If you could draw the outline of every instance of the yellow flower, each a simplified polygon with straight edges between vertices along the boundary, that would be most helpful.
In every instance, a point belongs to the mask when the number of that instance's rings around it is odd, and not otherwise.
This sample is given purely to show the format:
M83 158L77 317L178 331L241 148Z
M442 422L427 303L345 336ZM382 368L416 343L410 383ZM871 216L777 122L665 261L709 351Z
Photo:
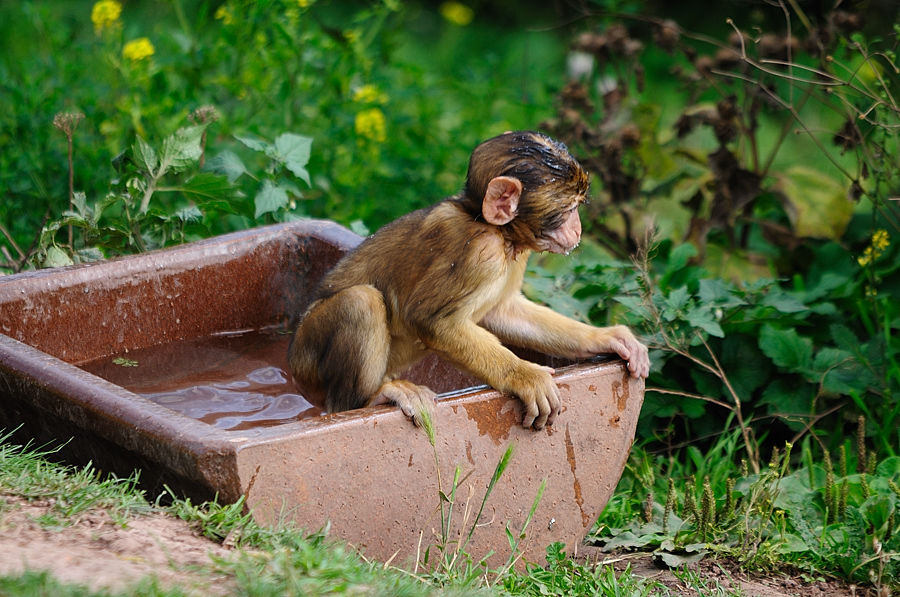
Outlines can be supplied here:
M313 4L314 0L297 0L297 4L298 4L300 8L307 8Z
M348 42L352 44L359 40L361 34L358 29L353 29L355 30L350 30L344 31L343 35Z
M452 0L448 0L441 4L439 10L441 14L447 21L460 26L468 25L474 19L474 11L469 7L459 2Z
M127 42L124 46L122 53L123 57L134 62L140 61L148 58L155 53L155 48L148 38L144 37Z
M387 96L379 91L374 85L369 84L361 87L356 90L353 95L353 101L361 103L377 103L382 104L387 101Z
M233 14L227 5L221 5L217 10L214 15L215 19L222 20L224 25L230 25L234 23L234 18Z
M873 233L870 245L865 250L862 256L857 259L860 266L865 266L877 259L881 256L884 251L890 244L890 237L886 230L880 229Z
M91 20L94 25L95 31L98 34L107 29L112 28L118 24L122 9L121 3L116 0L100 0L94 4L91 14Z
M872 246L877 250L883 252L890 244L890 240L889 235L887 231L883 229L879 229L873 234L871 242Z
M385 116L381 109L377 108L371 108L357 113L355 120L355 131L358 136L377 142L382 143L386 141L386 131Z

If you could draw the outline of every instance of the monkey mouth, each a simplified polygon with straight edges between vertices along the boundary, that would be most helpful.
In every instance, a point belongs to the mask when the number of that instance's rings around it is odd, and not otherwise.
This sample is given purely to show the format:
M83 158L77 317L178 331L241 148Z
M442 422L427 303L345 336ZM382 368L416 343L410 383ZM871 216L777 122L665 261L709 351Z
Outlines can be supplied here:
M539 239L538 244L540 251L552 252L553 253L567 255L580 244L580 238L573 243L565 243L553 237L544 236Z

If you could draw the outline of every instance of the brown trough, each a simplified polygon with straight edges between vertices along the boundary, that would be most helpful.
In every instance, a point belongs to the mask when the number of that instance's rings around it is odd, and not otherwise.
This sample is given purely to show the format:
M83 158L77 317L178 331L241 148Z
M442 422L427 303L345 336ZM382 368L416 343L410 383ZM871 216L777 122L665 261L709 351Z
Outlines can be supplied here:
M526 532L525 557L540 561L548 544L559 540L574 551L606 504L624 468L643 398L643 383L630 378L621 360L568 363L539 358L554 367L565 407L554 425L538 433L520 428L520 402L481 385L435 357L421 362L409 375L442 395L435 412L436 447L396 409L385 406L326 416L295 394L285 370L286 334L324 272L361 238L332 223L310 221L266 227L129 258L0 278L0 429L14 430L13 441L41 444L68 441L59 456L72 464L88 463L124 476L139 468L143 485L154 495L166 485L195 498L234 502L242 496L258 521L273 522L285 518L312 532L330 524L330 532L362 549L370 557L402 563L436 542L441 527L439 490L449 495L457 466L462 471L453 516L457 534L467 512L470 526L500 458L511 443L515 454L489 499L467 551L478 558L493 550L504 561L510 551L505 529L520 533L543 482L547 486Z

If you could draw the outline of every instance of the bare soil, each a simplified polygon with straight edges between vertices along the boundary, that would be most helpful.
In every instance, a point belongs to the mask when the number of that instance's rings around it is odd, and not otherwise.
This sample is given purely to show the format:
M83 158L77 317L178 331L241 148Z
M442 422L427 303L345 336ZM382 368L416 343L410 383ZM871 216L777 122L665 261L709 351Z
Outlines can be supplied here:
M688 566L706 582L712 596L716 584L727 589L739 589L748 597L878 597L873 589L861 588L834 580L813 580L805 577L799 572L771 574L749 574L742 571L735 565L720 561L703 561ZM605 554L599 548L586 547L583 555L589 562L611 564L616 570L623 571L629 567L635 575L656 581L667 587L673 594L688 597L696 597L696 590L689 588L669 569L654 562L649 554Z
M213 573L211 555L227 557L229 551L220 545L201 536L185 522L162 514L131 517L125 527L116 524L105 511L99 510L86 513L74 520L72 525L57 530L44 528L36 520L50 512L51 503L28 502L16 497L0 495L0 575L11 575L25 570L48 571L61 582L81 584L96 589L105 588L121 592L144 577L155 576L163 586L179 586L206 595L228 590Z

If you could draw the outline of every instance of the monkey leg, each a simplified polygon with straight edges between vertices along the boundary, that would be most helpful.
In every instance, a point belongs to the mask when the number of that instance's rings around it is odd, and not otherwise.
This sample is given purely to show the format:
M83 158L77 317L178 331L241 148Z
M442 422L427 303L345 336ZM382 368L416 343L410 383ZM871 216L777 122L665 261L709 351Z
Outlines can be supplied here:
M374 405L390 403L397 405L407 417L411 419L415 427L423 427L424 419L429 417L432 412L437 396L429 387L417 385L407 380L393 380L384 383L368 405Z
M349 288L313 304L296 330L289 349L289 362L294 380L299 389L313 399L323 402L327 412L339 412L367 406L384 384L391 343L386 311L382 294L372 286L361 285Z

